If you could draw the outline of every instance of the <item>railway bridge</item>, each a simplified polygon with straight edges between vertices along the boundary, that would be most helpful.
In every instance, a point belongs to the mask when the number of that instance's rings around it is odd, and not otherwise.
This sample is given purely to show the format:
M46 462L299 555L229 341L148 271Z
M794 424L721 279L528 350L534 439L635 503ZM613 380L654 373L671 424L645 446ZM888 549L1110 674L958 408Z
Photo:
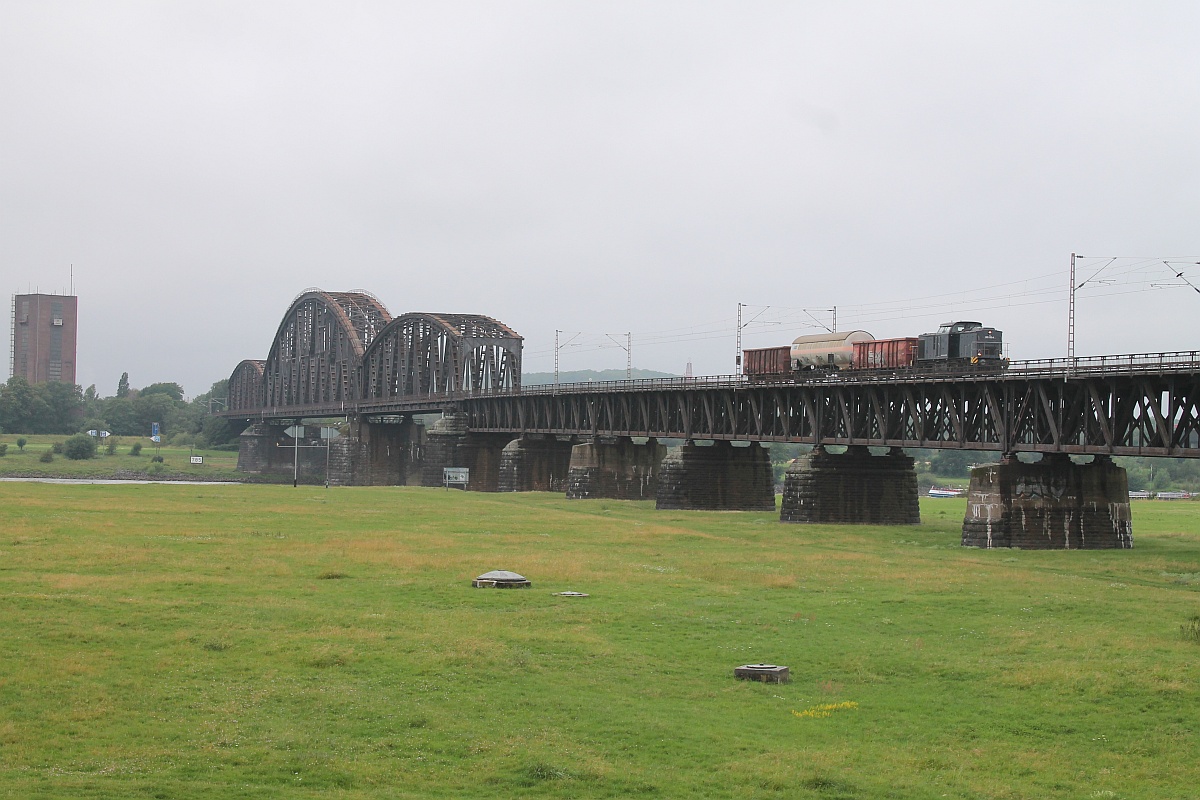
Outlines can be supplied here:
M796 522L912 523L919 520L915 471L904 447L993 451L998 463L974 470L963 537L964 545L1035 547L1131 547L1127 482L1112 456L1200 457L1200 351L1014 362L1001 371L959 373L910 370L813 373L798 379L759 381L738 376L521 387L522 337L498 320L475 314L407 313L394 318L370 293L311 290L299 294L283 317L265 360L244 360L231 374L227 417L250 423L241 437L239 468L252 472L285 471L310 480L363 485L442 485L444 467L467 467L470 490L564 490L569 497L655 498L658 508L775 509L771 464L763 443L782 442L810 444L814 451L793 463L786 472L781 520ZM319 420L344 421L347 435L321 440ZM669 456L662 440L678 440Z

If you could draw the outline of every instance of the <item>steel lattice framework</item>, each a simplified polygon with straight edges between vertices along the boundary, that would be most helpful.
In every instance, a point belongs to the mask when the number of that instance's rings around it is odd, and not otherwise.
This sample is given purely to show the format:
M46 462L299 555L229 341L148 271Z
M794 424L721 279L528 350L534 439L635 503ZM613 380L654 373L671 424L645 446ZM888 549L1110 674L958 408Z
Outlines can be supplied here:
M523 339L503 323L482 315L409 313L393 319L381 302L365 291L329 292L310 288L295 299L281 321L266 360L247 360L238 365L230 377L230 416L265 417L267 410L294 415L305 413L342 413L364 402L406 402L415 397L428 404L469 393L519 391Z
M271 406L291 406L353 401L358 395L355 379L356 369L366 349L381 329L391 320L391 316L378 300L364 292L330 292L310 290L297 297L280 324L264 367L264 404Z
M1045 377L916 378L888 381L841 380L806 383L677 385L616 390L600 388L534 392L508 397L468 398L461 401L472 431L630 436L987 450L1193 457L1200 457L1200 373Z
M230 377L230 410L221 416L267 421L326 416L407 414L437 411L464 412L471 431L481 432L795 442L804 443L1131 455L1200 457L1200 351L1019 362L1002 371L961 374L871 371L813 374L791 380L755 382L739 377L638 381L521 388L521 337L496 319L477 315L411 313L392 319L383 305L366 292L333 293L310 289L297 298L284 316L266 361L243 361Z
M477 315L412 313L396 318L380 332L362 359L361 398L388 400L403 397L520 390L522 338L511 329L494 319Z
M228 397L228 410L233 411L247 411L256 412L265 405L265 390L264 373L266 361L261 360L244 360L236 367L229 380Z

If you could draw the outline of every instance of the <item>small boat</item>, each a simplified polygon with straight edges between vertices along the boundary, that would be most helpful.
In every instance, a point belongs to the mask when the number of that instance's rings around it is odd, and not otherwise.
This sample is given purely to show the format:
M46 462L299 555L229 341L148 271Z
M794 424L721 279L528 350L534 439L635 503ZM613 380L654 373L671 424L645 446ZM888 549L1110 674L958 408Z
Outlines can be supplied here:
M935 498L948 498L961 497L966 493L961 489L931 487L928 493L928 497Z

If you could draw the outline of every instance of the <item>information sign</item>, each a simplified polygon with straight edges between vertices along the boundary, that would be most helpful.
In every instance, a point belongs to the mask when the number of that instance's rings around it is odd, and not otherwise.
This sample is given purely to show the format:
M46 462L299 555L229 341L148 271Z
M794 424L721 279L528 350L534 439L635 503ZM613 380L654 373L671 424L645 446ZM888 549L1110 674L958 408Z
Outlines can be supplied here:
M203 464L204 460L203 456L191 456L190 461L193 464Z
M305 430L304 426L297 425L289 427L285 430L285 434L293 438L302 438Z
M151 426L151 436L154 437L159 436L160 432L160 422L153 422Z
M453 485L459 485L466 486L469 482L470 468L460 468L448 467L443 469L444 485L446 487Z

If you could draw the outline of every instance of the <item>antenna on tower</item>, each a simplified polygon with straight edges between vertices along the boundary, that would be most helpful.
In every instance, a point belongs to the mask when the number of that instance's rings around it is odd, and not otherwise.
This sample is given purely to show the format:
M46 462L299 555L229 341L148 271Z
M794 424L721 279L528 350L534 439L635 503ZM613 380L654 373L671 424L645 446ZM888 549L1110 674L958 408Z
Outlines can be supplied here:
M69 294L74 297L73 274L73 262L70 266L70 289Z

